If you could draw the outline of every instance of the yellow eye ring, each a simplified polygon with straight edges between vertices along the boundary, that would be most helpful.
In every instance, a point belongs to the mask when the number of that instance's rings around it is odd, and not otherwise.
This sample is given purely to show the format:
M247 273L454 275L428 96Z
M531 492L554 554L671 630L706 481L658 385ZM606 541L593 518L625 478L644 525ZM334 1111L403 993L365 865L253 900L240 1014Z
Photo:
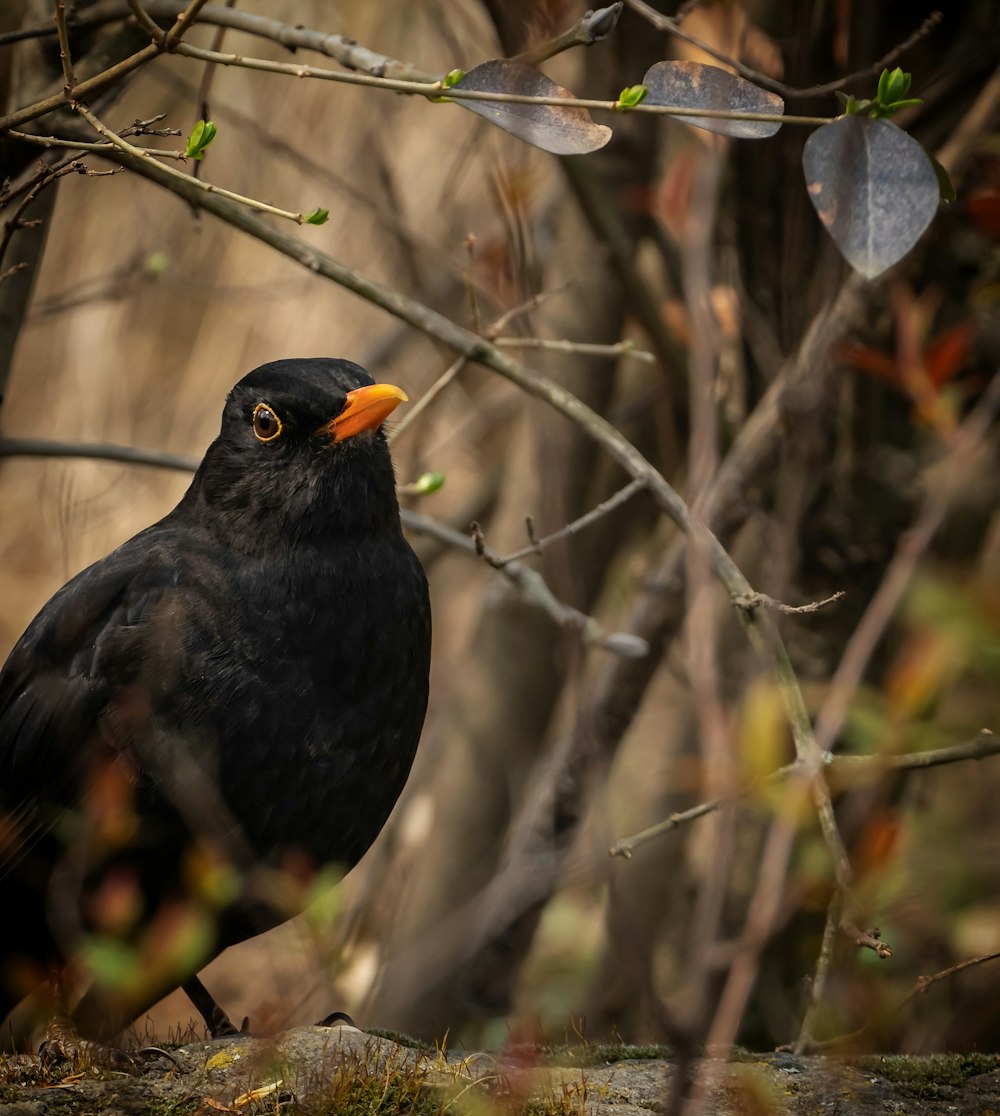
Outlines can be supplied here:
M252 427L255 437L263 443L269 443L281 436L283 425L280 419L273 409L266 404L261 402L255 406L252 417Z

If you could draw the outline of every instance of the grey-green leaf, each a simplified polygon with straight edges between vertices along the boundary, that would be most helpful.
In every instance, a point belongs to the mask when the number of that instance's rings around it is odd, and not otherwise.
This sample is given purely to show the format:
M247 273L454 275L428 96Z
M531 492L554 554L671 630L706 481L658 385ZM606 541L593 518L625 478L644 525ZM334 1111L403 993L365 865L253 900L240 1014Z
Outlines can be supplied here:
M785 110L782 98L720 68L695 62L669 61L653 64L641 83L650 90L645 103L681 108L764 114L780 117ZM739 138L756 139L772 137L781 128L781 122L731 120L726 118L678 115L674 118L707 131Z
M457 103L530 144L558 155L585 154L603 147L611 137L611 128L595 123L585 108L455 99ZM481 64L466 73L453 88L527 96L568 98L574 96L569 91L553 82L538 70L520 63L503 60L492 60Z
M807 140L802 158L808 194L821 220L850 265L869 279L877 276L908 253L932 220L938 208L939 184L932 162L920 144L891 121L850 115L818 128Z

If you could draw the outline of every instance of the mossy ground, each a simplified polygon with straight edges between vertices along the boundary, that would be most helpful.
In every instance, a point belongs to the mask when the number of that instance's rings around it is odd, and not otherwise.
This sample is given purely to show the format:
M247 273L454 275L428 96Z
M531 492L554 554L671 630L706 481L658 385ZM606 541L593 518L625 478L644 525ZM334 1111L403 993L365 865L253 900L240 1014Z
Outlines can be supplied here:
M869 1056L849 1060L851 1064L885 1078L913 1095L926 1100L937 1099L950 1090L960 1088L972 1077L1000 1070L1000 1054L946 1054L917 1057L901 1055Z

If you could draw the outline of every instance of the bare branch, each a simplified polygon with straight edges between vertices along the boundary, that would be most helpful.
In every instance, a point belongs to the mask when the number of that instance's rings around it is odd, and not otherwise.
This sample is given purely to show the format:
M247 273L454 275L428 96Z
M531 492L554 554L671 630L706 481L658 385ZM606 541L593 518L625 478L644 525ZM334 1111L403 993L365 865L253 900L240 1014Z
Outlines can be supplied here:
M388 442L391 446L404 431L418 416L422 414L459 374L467 363L467 358L463 355L457 358L408 411L402 420L387 435Z
M877 75L887 66L911 48L933 30L944 18L940 11L932 12L910 36L869 66L831 82L802 88L789 86L762 72L745 65L707 42L689 33L680 26L681 13L672 18L657 11L642 0L626 0L630 7L659 30L672 34L734 69L741 76L787 97L800 98L812 97L833 92L859 79Z
M59 43L60 62L62 67L64 82L64 94L67 100L72 97L75 81L69 44L66 20L65 0L55 0L55 9L54 16Z
M517 348L614 357L621 355L629 356L645 363L656 363L653 353L637 349L632 341L626 340L612 344L594 344L582 342L572 342L566 339L524 338L526 337L510 338L499 337L493 342L500 348Z
M209 194L215 194L260 212L290 220L300 225L307 222L305 214L288 211L216 186L168 166L160 164L166 173L177 180L190 184ZM147 149L136 147L106 126L82 103L74 101L73 108L82 117L97 131L108 139L113 146L137 158L154 162L159 153L152 153Z
M528 65L536 65L566 50L579 46L588 47L604 41L617 25L624 6L622 0L618 0L607 7L589 11L568 29L548 42L520 53L510 60Z
M648 648L644 641L624 633L612 633L603 628L597 621L556 599L539 572L518 562L505 561L487 546L478 523L473 525L474 537L470 539L450 527L412 512L403 512L404 524L414 533L428 535L482 558L516 587L524 598L547 612L556 623L568 630L578 632L584 642L600 646L619 655L634 657L646 654Z
M533 525L529 519L529 536L532 544L506 557L499 558L500 568L512 561L517 561L535 554L540 554L555 541L572 536L605 516L625 503L645 488L645 482L637 478L613 495L579 518L545 537L538 539L532 537Z
M96 443L78 443L44 439L4 437L0 439L0 458L24 456L31 457L92 459L187 472L194 472L198 464L197 460L183 456L159 451L144 450L122 445Z
M961 744L932 750L892 755L845 755L829 754L826 768L853 774L860 773L916 770L971 760L978 760L1000 754L1000 739L988 730L983 730L977 737ZM650 841L718 809L725 804L743 799L760 787L783 781L800 772L802 764L797 761L774 771L730 797L707 800L685 811L672 814L668 818L629 837L619 840L609 850L610 855L630 859L635 850Z
M791 606L777 600L765 594L758 592L746 598L737 598L732 602L739 608L752 611L760 607L767 607L788 615L815 613L826 606L842 599L845 595L845 591L838 591L827 598L798 606Z

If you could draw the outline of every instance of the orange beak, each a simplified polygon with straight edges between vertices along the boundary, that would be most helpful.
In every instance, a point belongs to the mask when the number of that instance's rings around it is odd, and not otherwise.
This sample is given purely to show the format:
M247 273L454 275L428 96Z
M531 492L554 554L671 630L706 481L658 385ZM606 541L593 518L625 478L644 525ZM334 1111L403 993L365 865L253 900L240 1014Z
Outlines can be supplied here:
M408 400L407 396L400 388L387 384L376 384L355 389L347 394L345 407L338 416L320 428L320 432L329 434L334 442L343 441L365 431L376 429L400 403Z

